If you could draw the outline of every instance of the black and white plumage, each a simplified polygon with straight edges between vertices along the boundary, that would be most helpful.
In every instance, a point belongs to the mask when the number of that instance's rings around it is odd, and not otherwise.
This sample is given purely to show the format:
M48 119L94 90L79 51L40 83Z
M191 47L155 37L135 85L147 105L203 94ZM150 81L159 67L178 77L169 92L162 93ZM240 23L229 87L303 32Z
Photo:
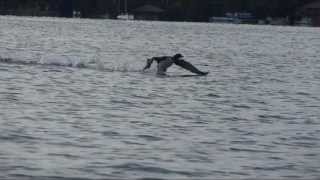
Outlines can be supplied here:
M168 68L174 64L183 68L189 71L198 75L202 75L203 76L208 74L208 72L205 72L201 71L194 66L190 63L182 59L184 57L180 54L175 54L177 55L171 56L154 57L152 58L147 60L147 63L143 70L143 71L150 68L153 62L156 61L157 63L157 74L160 75L166 75L166 72Z

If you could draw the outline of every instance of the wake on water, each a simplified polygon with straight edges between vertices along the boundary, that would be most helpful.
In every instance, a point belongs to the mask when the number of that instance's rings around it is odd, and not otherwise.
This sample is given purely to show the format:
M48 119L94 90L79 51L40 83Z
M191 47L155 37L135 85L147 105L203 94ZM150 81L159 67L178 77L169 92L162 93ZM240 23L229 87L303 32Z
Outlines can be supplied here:
M76 57L60 56L46 56L39 59L41 60L26 60L11 58L5 58L0 56L0 63L9 64L21 65L42 66L49 66L77 68L91 69L95 70L113 72L141 72L141 70L137 70L132 68L127 65L129 64L125 64L109 67L111 66L105 67L105 66L101 60L97 58L88 61L84 61L78 60L80 59Z

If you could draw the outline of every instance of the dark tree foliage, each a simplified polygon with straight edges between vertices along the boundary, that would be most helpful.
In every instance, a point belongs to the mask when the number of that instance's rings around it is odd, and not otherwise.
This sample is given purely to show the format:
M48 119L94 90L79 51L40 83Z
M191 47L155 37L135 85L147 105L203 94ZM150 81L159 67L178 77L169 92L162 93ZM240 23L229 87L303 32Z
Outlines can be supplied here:
M296 15L297 10L305 4L317 0L127 0L127 10L130 11L142 5L149 4L163 8L165 11L163 19L168 20L195 21L207 21L210 16L222 16L227 12L252 12L256 17L261 18L269 16L274 17L292 17ZM36 15L41 14L40 12L55 12L56 15L64 17L72 17L74 11L81 12L81 17L87 18L94 17L98 17L104 14L108 14L114 17L121 12L125 11L124 9L125 5L124 4L125 0L0 0L0 11L3 15L7 12L16 12L17 15L20 12Z

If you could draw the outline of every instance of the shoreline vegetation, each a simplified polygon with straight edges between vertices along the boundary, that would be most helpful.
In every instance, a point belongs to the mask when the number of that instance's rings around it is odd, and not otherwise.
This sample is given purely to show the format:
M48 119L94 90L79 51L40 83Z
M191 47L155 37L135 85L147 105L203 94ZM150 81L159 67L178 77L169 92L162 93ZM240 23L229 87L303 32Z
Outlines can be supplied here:
M135 20L179 21L202 22L222 23L243 24L260 24L283 25L308 26L320 26L320 1L318 0L245 0L238 1L228 0L203 0L199 1L195 0L120 0L112 0L108 1L102 0L0 0L0 15L33 16L56 17L83 18L116 19L120 19Z

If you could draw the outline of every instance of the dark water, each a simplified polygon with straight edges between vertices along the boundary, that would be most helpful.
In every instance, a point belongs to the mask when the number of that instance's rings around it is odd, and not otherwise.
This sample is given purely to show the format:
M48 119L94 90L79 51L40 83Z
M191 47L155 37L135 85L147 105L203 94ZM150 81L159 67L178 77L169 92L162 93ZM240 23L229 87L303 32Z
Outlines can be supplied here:
M320 172L320 54L320 30L315 28L306 28L185 23L149 22L138 22L37 18L0 17L0 179L58 179L79 178L90 179L113 178L159 178L166 179L189 178L217 178L222 179L257 178L320 178ZM169 77L156 77L154 68L146 73L139 72L148 56L171 55L177 52L183 53L187 59L201 69L212 72L206 77L180 77L189 73L176 67L169 69Z

